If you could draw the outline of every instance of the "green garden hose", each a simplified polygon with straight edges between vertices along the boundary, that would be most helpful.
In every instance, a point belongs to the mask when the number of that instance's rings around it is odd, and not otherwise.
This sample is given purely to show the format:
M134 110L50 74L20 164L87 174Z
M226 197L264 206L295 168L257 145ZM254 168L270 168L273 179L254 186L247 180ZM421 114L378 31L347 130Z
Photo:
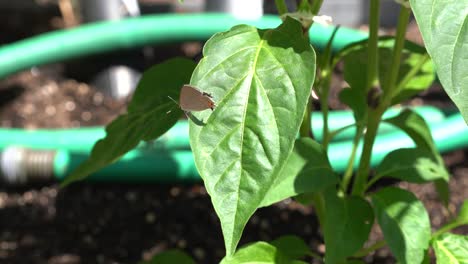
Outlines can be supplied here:
M35 130L13 129L0 129L0 150L12 145L21 146L34 149L58 149L78 154L89 154L95 142L106 135L103 127L84 127L75 129L41 129ZM177 150L189 150L188 125L188 121L179 121L175 126L157 140L151 146L158 150ZM332 111L329 115L329 127L332 131L354 123L352 112L348 111ZM428 106L413 108L417 112L425 119L434 123L442 122L446 116L437 108ZM323 120L321 112L317 112L312 115L313 132L316 140L321 141L323 137ZM352 127L345 130L336 136L335 141L350 140L354 135L356 128ZM388 133L397 129L388 124L382 124L379 130L380 134ZM385 113L385 117L395 116L401 110L398 108L392 108ZM140 148L148 148L150 145L141 143Z
M141 182L192 182L201 180L196 168L191 151L187 150L175 150L142 152L138 150L133 150L125 155L122 159L111 165L95 173L88 179L93 181L132 182L136 183ZM429 125L437 147L442 152L452 151L456 149L468 147L468 128L465 124L461 115L455 114L441 122ZM398 130L382 135L378 135L373 150L371 165L375 166L391 151L400 148L405 148L414 147L414 142L403 132ZM60 181L64 179L74 168L87 158L87 155L81 154L71 154L65 151L60 151L56 156L56 160L54 166L55 178ZM329 151L328 153L333 169L338 172L344 172L349 158L352 146L352 141L344 141L342 142L334 142L329 145ZM357 160L359 160L359 154Z
M280 24L278 16L267 16L255 21L240 20L226 14L170 14L147 16L116 21L88 24L75 29L56 31L0 47L0 78L31 67L74 58L122 49L128 49L146 45L153 45L194 40L206 40L215 33L226 30L237 24L250 24L260 28L273 28ZM187 123L179 122L171 131L155 142L154 146L140 147L126 154L123 158L112 165L92 175L90 179L100 181L114 181L137 182L145 181L158 182L191 181L200 180L191 154L188 148ZM41 159L29 158L38 170L50 172L57 180L61 180L82 161L87 158L92 145L97 139L104 136L104 128L81 128L77 129L48 131L42 130L34 132L10 129L0 131L0 148L4 149L1 159L3 171L7 167L12 171L23 175L28 170L19 170L6 164L23 164L16 154L36 156L40 153L7 147L13 144L36 149L52 149L54 153L53 162L50 163L51 169L45 169L41 166L36 166ZM428 120L438 149L443 152L468 146L468 130L460 114L454 114L447 118L439 111L429 107L419 113ZM372 165L378 164L389 151L397 148L414 146L412 140L402 132L388 126L382 126L374 147ZM350 129L337 136L338 141L330 143L329 154L332 165L337 171L344 171L351 149L351 143L349 139L355 133ZM333 50L337 51L349 44L366 38L365 33L340 27L334 39ZM314 24L310 32L311 43L319 50L326 46L335 28ZM330 115L330 128L335 129L353 123L352 114L337 112ZM317 139L321 139L321 115L313 114L313 129ZM46 160L51 160L49 151Z
M122 49L128 49L146 45L154 45L194 40L205 41L217 32L225 31L237 24L249 24L261 28L273 28L279 25L281 21L277 16L269 15L257 20L241 20L225 14L211 14L176 14L143 16L136 18L129 18L121 20L91 23L73 29L61 30L47 33L11 44L0 47L0 79L18 71L45 64ZM365 39L367 34L352 29L340 28L334 40L333 45L334 50L339 50L350 43ZM310 32L311 43L319 49L325 47L335 28L334 26L325 27L315 23Z

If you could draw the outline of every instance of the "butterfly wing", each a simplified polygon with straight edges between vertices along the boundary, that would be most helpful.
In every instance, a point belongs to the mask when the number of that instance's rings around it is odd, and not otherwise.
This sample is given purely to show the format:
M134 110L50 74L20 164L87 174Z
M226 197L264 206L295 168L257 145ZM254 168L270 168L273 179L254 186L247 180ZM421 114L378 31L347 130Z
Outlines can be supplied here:
M213 109L215 104L209 95L202 92L196 88L192 86L188 85L184 85L181 89L179 101L180 106L182 110L187 111L202 111L208 109Z

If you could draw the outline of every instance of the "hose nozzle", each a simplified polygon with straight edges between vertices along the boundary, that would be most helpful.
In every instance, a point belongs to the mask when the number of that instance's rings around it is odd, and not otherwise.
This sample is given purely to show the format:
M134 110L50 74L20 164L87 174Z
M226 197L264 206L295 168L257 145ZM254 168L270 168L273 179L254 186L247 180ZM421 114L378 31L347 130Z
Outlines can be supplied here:
M54 175L54 159L56 154L56 150L39 150L16 146L9 146L3 150L0 156L0 174L2 181L12 185L22 185L31 182L40 182L52 180Z

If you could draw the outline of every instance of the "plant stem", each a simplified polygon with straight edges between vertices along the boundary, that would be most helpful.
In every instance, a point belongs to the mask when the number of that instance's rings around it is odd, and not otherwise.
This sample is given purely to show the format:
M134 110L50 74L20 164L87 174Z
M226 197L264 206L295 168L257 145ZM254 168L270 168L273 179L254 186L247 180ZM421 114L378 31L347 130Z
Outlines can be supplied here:
M366 131L364 139L364 144L358 169L352 192L353 195L362 195L365 187L370 166L370 160L372 152L373 143L374 143L381 116L380 111L375 111L371 108L368 108ZM378 79L377 71L378 67L378 33L380 22L380 0L370 0L370 10L369 8L370 20L368 46L368 57L366 91L370 91Z
M367 248L364 248L360 250L355 254L354 253L353 257L357 257L357 258L366 256L370 253L380 248L381 248L386 245L386 244L385 240L382 240L375 243L371 246Z
M457 222L456 220L449 223L442 227L434 233L432 234L431 239L433 239L441 235L442 234L447 232L451 230L460 226L465 225L465 223L458 221Z
M353 187L352 194L362 196L364 192L370 168L370 162L372 153L372 149L383 112L381 109L369 109L368 117L367 128L364 138L364 144L358 169L355 181Z
M321 81L318 86L321 108L323 115L323 136L322 145L325 151L327 151L331 136L329 129L328 122L328 115L329 111L328 102L330 89L333 70L335 65L332 59L332 47L333 41L339 28L339 26L334 29L334 30L332 35L328 41L325 51L321 60L319 63L321 70Z
M345 194L347 190L354 170L354 165L358 147L359 142L362 136L364 130L364 126L362 124L358 124L356 127L356 133L354 137L353 142L351 154L342 180L341 183L341 189Z
M382 100L376 109L368 108L369 111L367 119L367 129L364 141L363 151L352 193L355 195L363 195L366 189L366 184L370 168L370 160L372 153L372 149L383 112L387 109L391 102L395 89L401 62L401 56L405 41L405 34L409 19L411 10L402 6L400 11L395 42L392 57L391 67L383 86L385 88ZM376 76L377 64L377 60L375 60L375 69L370 71L368 70L368 83L368 88L372 87L373 83L369 77L372 74L374 74L374 80L378 77ZM374 55L371 49L373 44L369 38L369 58L373 56L377 56L377 45L375 46ZM371 1L371 11L378 12L372 4L376 4L379 0ZM374 15L371 13L371 22Z
M328 122L328 113L329 115L328 103L329 91L331 79L331 72L327 71L326 75L324 77L324 81L322 82L321 89L320 100L321 108L323 116L323 130L322 134L323 136L322 145L325 151L327 151L329 142L330 140L330 134Z
M411 9L401 6L398 22L397 29L394 46L392 54L392 61L391 68L387 76L385 85L381 87L386 90L384 90L384 96L386 101L390 102L393 96L398 93L396 85L397 85L398 74L400 69L402 53L404 47L405 41L405 35L411 12Z
M286 4L284 0L275 0L275 3L278 13L280 16L288 12L288 10Z
M304 117L299 131L300 137L308 137L313 138L312 130L311 128L312 124L311 121L311 117L313 109L312 98L310 95L306 107ZM302 32L304 32L304 36L308 41L309 37L309 29L311 28L308 28Z
M367 183L364 191L366 191L375 183L380 179L383 177L381 176L375 175L374 177L370 179Z
M311 123L311 118L312 104L312 100L313 99L309 98L305 111L304 117L299 131L300 137L307 137L312 138Z
M419 61L416 65L414 65L408 73L398 84L395 89L394 95L398 94L399 91L409 83L423 67L424 65L430 58L428 54L425 54Z
M369 9L370 19L369 34L368 45L367 78L366 87L366 91L369 91L374 85L374 84L378 79L377 71L378 67L378 33L380 22L380 0L370 0L370 11Z
M317 15L320 10L321 6L322 6L323 0L315 0L312 5L311 10L313 15Z

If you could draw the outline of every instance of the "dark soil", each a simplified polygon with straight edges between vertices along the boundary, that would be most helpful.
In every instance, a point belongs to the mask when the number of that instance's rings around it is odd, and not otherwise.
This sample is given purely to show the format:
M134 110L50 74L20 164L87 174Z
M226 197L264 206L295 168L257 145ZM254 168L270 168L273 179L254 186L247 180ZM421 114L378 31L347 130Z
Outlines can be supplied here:
M223 241L219 223L204 187L200 184L185 185L107 184L78 183L61 190L56 183L46 186L11 187L0 185L0 263L49 263L53 264L92 263L135 263L167 249L179 248L187 252L200 263L218 263L224 254ZM125 109L127 98L119 101L110 99L89 85L64 76L63 65L55 65L23 72L0 82L1 127L22 127L30 129L50 127L62 128L106 124ZM260 209L251 219L245 230L241 244L259 240L269 241L282 235L293 234L300 236L317 252L324 253L324 246L312 208L303 206L290 199L268 208ZM453 176L449 184L452 192L449 209L450 214L455 214L463 201L468 198L468 163L466 150L457 150L443 156ZM430 214L434 229L449 221L449 215L439 202L432 185L417 185L401 183L393 183L410 190L423 201ZM414 100L412 104L429 103L440 106L452 106L439 87L433 87L422 96ZM390 257L388 249L384 248L366 259L369 263L395 263L394 259ZM371 236L374 242L382 236L376 227ZM459 234L468 234L468 227L455 230Z

